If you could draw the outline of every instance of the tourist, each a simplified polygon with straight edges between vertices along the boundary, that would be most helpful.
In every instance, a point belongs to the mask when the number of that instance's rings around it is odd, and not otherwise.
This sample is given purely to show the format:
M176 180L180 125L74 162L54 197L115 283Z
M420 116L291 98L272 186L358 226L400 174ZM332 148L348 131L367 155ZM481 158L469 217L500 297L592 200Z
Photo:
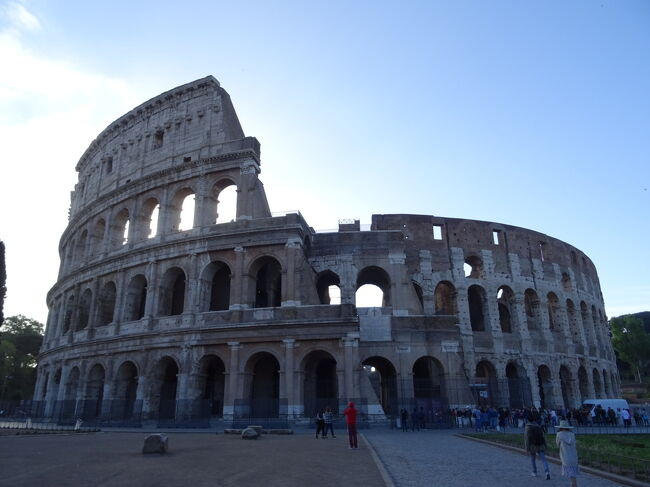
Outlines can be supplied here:
M348 406L343 412L346 418L346 423L348 431L349 441L349 449L358 449L357 438L357 431L356 424L357 410L354 406L354 402L349 402Z
M321 409L317 412L315 420L316 426L316 439L318 439L319 435L320 432L323 439L324 437L325 439L325 432L324 413L322 409Z
M624 426L627 427L631 426L631 415L629 409L623 409L621 413L621 417L623 420Z
M531 457L532 471L531 475L536 478L537 474L536 456L539 455L539 457L542 462L544 468L546 479L550 480L550 475L548 463L545 457L546 442L543 431L540 425L535 422L530 417L525 427L524 436L525 449Z
M324 426L324 438L327 438L328 431L330 431L332 436L332 438L337 438L336 437L333 430L333 415L331 407L327 407L323 416L325 428Z
M403 408L400 413L401 417L401 425L403 433L408 431L408 419L409 415L408 411L404 408Z
M560 450L560 457L562 464L562 475L570 479L572 487L577 487L577 481L576 477L579 475L579 469L575 434L571 431L573 428L568 421L561 421L558 430L556 437L556 443Z

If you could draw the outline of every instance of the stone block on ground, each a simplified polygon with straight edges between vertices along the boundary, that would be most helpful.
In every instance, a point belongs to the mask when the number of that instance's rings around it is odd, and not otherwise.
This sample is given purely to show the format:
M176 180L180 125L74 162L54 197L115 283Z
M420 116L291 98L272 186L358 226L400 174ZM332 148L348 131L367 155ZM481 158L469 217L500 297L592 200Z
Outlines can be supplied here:
M249 427L248 427L243 430L241 435L242 439L246 439L250 440L259 438L260 434L256 429Z
M161 453L167 453L168 449L168 436L161 434L150 434L145 439L142 454Z
M282 435L290 435L294 434L293 430L289 429L271 429L267 431L269 434Z
M251 428L255 430L261 435L263 432L263 427L260 425L249 425L248 428Z
M241 435L242 431L242 429L228 428L229 429L224 429L224 434L230 434Z

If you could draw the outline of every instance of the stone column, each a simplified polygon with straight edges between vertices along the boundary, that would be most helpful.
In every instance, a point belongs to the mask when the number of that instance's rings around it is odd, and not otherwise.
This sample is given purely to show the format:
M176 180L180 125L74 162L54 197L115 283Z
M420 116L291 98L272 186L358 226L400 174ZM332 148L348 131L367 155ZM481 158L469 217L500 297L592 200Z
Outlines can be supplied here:
M234 271L231 277L231 296L229 309L235 310L248 308L248 300L246 294L246 286L245 263L246 249L240 246L234 247L235 259Z
M254 217L253 213L254 211L252 198L258 183L259 165L251 159L243 162L241 166L239 184L237 188L237 221L244 220L249 220Z
M240 393L238 389L238 384L240 375L239 356L239 351L242 345L238 342L228 342L230 357L229 366L226 376L227 383L224 393L224 398L223 415L224 419L231 419L234 417L235 409L235 403Z
M113 359L109 359L106 364L105 375L104 379L101 412L101 416L104 418L110 418L111 414L111 409L113 398L113 394L114 386L113 388L114 376L114 364Z
M61 383L59 384L59 388L56 395L54 395L54 390L56 378L56 372L57 368L53 363L51 372L48 379L47 393L44 399L45 401L44 416L48 418L52 417L55 407L55 403L57 399L59 391L61 388Z
M301 301L297 291L297 284L298 278L296 274L296 261L301 248L302 248L302 242L297 238L289 238L285 244L286 252L286 268L285 277L282 281L282 285L283 289L281 306L300 306Z
M348 336L342 338L344 349L345 379L345 393L348 401L356 397L355 394L358 390L357 378L355 378L355 373L359 371L358 356L358 337L348 335Z
M283 378L285 395L287 400L287 413L290 418L295 417L299 402L294 393L294 382L295 378L294 373L294 357L295 339L283 339L282 341L284 345L285 351L284 377Z
M185 301L187 304L184 308L184 314L190 314L192 325L199 310L199 296L200 298L199 286L200 282L198 274L198 260L196 252L190 255L191 260L190 263L190 272L186 280L186 290L187 300Z
M539 382L537 374L537 369L533 363L529 363L526 368L527 375L529 379L531 390L531 394L533 405L538 408L541 406L541 399L539 391ZM555 405L551 404L547 404L547 407L555 407ZM548 402L549 398L546 398ZM530 406L529 404L524 406Z
M90 339L94 338L94 334L95 328L98 318L100 306L98 306L99 298L99 279L95 277L92 281L91 289L92 291L92 295L91 302L89 308L89 314L87 327L88 331L87 335L89 340Z
M123 321L124 317L124 310L125 296L127 292L126 285L126 272L123 270L119 273L116 294L115 305L113 317L113 321L115 325L114 332L115 335L119 335L120 331L120 326Z
M159 294L158 285L158 263L153 259L148 262L147 271L147 291L144 315L146 320L148 320L148 328L152 330L154 317L157 311L158 299Z
M435 298L434 294L435 292L432 274L432 255L430 250L422 250L419 252L420 266L420 273L422 281L423 314L429 316L435 315Z

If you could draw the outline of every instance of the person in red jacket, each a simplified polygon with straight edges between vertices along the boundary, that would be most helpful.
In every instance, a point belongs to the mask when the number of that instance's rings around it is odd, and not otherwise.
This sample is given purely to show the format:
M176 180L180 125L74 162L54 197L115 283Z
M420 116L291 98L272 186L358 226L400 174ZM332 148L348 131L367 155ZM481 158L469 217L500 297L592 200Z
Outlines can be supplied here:
M346 418L346 422L348 431L350 449L358 449L357 438L356 420L357 414L357 410L354 406L354 402L349 402L348 406L343 412Z

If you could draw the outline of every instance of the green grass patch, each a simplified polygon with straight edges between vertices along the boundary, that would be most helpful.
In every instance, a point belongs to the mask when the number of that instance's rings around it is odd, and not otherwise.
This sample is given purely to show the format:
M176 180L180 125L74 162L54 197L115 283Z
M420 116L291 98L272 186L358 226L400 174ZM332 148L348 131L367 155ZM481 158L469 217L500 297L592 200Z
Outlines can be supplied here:
M623 475L631 476L644 481L650 480L650 435L608 435L591 434L587 435L576 435L578 454L581 464ZM486 433L472 433L466 435L473 437L524 449L524 437L523 432L518 434ZM546 454L559 458L559 451L555 443L555 435L549 433L546 437L547 447Z

